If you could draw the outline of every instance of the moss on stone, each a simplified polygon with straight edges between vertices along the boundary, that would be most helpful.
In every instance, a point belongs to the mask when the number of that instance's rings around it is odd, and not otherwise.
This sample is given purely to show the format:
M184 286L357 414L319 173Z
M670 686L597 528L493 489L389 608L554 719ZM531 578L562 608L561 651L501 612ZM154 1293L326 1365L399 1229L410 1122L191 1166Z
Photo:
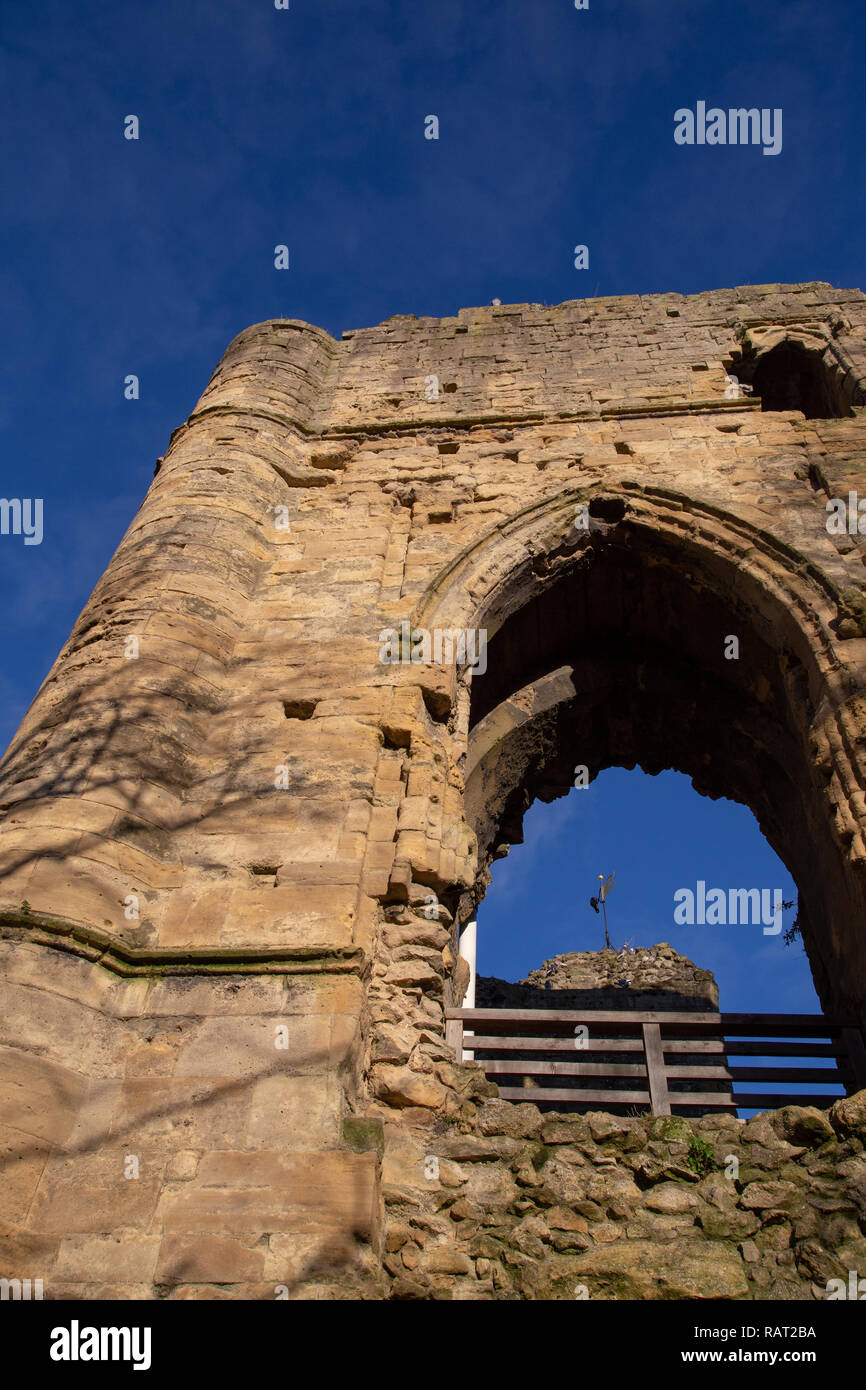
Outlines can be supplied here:
M695 1137L690 1124L685 1118L678 1116L658 1116L653 1120L649 1130L650 1138L667 1142L676 1141L691 1143Z
M381 1118L365 1118L361 1116L348 1116L343 1119L342 1134L344 1144L355 1152L377 1151L381 1156L384 1151L384 1131Z

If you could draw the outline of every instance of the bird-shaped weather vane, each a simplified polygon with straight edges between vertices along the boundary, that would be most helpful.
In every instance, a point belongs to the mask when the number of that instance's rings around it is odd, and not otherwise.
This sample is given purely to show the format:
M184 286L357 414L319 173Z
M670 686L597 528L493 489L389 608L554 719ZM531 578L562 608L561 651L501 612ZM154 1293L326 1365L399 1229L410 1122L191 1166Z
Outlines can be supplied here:
M590 904L594 911L598 914L600 902L604 921L605 933L605 945L607 949L612 949L607 925L605 899L614 885L614 876L612 872L605 880L603 875L599 875L600 888L598 894L590 899Z

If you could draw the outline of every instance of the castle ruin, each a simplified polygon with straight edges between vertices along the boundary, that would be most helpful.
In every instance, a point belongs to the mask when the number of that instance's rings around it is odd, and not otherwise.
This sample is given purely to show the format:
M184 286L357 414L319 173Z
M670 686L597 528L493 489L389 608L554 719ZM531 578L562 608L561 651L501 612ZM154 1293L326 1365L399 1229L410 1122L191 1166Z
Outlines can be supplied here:
M145 499L0 764L0 1082L3 1166L0 1237L4 1275L44 1277L47 1297L568 1297L577 1277L602 1297L807 1297L863 1252L865 1108L852 1097L824 1115L742 1122L707 1116L706 1143L744 1153L741 1199L689 1164L685 1122L590 1116L552 1122L532 1106L509 1105L445 1044L444 1011L464 995L458 940L532 800L566 795L581 764L592 778L610 764L687 772L700 792L745 802L797 883L803 939L823 1009L866 1021L866 593L859 493L866 499L866 295L817 283L468 309L441 320L399 316L339 340L301 321L266 321L233 340L188 421L175 431Z

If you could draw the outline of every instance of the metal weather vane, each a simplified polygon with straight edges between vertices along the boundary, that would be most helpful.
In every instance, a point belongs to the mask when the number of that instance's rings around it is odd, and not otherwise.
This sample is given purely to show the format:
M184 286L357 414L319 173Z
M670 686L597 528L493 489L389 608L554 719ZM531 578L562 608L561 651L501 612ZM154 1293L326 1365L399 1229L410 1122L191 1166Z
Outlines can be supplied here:
M614 885L615 876L612 872L605 881L603 874L598 875L600 886L598 894L590 899L590 904L594 911L598 914L600 902L603 916L605 931L605 945L607 949L611 949L611 942L609 937L606 914L605 900Z

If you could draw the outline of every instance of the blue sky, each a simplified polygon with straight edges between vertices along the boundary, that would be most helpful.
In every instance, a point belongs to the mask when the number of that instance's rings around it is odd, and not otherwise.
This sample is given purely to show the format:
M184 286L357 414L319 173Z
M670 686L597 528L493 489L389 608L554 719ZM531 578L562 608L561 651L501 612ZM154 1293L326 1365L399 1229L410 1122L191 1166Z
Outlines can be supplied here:
M554 303L595 294L687 292L741 283L818 280L863 287L864 133L862 78L866 9L859 0L773 0L738 8L707 0L595 0L578 12L570 0L367 0L295 0L282 12L266 0L77 0L4 0L0 14L0 132L4 213L0 230L0 294L5 332L0 392L2 495L44 498L45 536L40 547L0 536L0 743L6 744L135 511L173 429L188 415L230 338L250 323L278 315L306 319L336 334L401 313L444 315L493 299ZM694 940L666 921L670 885L745 864L765 886L777 883L779 871L748 813L653 782L646 817L636 818L609 799L621 773L610 773L584 796L530 813L528 844L496 872L541 875L540 919L556 881L543 871L545 846L582 844L588 879L568 891L583 904L599 866L618 870L614 919L632 936L688 949ZM803 993L802 954L765 938L756 958L706 935L695 954L719 972L728 1007L793 1006ZM783 152L768 158L757 148L682 148L673 142L674 110L698 102L783 109ZM496 968L513 975L575 941L559 916L553 936L520 941ZM766 999L754 998L754 959L770 962ZM290 246L291 270L273 269L277 243ZM140 376L140 400L124 400L124 377ZM573 246L589 245L589 269L574 270ZM123 139L124 117L139 116L140 140ZM428 114L440 118L439 141L423 139ZM626 843L626 824L642 831Z
M522 978L550 954L603 949L604 924L588 902L597 891L599 873L616 875L607 904L612 945L648 946L664 941L716 975L722 1007L731 1012L810 1012L819 1008L801 942L786 946L782 936L794 919L794 909L782 912L783 933L765 934L761 925L676 925L674 895L680 888L695 891L699 878L707 887L781 889L785 902L797 899L794 881L762 836L751 810L730 800L699 797L684 774L669 771L652 778L638 769L610 768L588 785L547 806L536 801L524 821L525 842L493 866L492 884L478 914L479 969L502 978Z

